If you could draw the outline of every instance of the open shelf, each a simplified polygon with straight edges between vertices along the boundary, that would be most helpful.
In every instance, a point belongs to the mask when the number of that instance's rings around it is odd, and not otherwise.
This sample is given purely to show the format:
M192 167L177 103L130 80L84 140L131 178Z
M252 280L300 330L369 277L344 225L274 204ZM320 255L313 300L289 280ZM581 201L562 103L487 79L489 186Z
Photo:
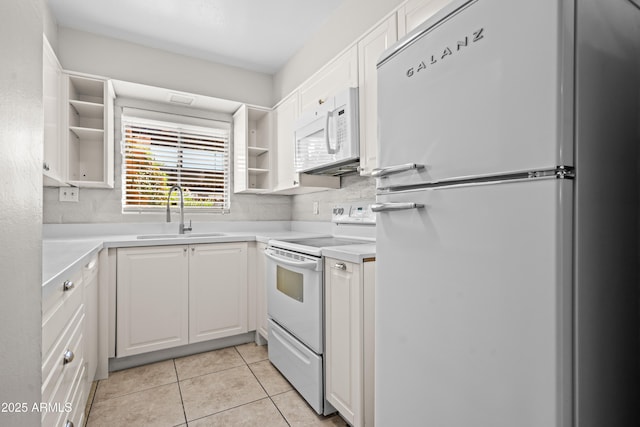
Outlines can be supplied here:
M249 175L257 175L269 173L269 169L250 168L248 168L248 171Z
M90 118L102 119L104 115L104 104L100 103L91 102L75 100L69 100L70 105L73 107L78 115Z
M268 153L269 150L266 148L261 147L249 146L248 148L248 152L249 156L258 156L263 154Z
M91 76L68 73L66 83L66 95L67 99L66 116L66 126L68 130L67 146L68 158L68 179L70 184L80 187L107 188L113 188L113 100L114 96L111 84L108 80Z
M70 126L69 129L79 140L92 140L90 141L102 140L104 136L104 129L89 128L83 127Z
M272 129L272 118L270 110L242 105L234 115L234 193L263 193L271 190L272 173L271 156L270 150Z

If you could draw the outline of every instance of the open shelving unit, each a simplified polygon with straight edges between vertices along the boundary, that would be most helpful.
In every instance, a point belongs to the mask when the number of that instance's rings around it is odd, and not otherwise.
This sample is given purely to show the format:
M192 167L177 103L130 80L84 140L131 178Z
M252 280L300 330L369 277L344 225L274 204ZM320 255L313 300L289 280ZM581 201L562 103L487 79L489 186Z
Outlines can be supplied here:
M271 180L272 174L271 154L272 118L269 110L260 108L243 105L234 113L234 193L263 193L271 190L272 186Z
M66 78L66 88L67 104L66 108L68 175L68 184L80 187L113 188L114 179L113 174L113 104L114 94L110 82L104 79L67 73Z

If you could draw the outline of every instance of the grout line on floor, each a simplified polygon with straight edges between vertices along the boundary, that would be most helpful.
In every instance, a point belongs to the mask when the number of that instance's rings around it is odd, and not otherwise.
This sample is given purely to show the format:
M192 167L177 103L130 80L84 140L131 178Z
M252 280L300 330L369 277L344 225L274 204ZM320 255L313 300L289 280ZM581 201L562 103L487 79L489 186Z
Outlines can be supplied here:
M285 422L289 427L291 426L291 425L276 403L273 401L272 397L268 392L264 386L262 384L259 379L250 367L251 366L247 365L251 373L254 377L267 396L267 397L271 402L274 406ZM275 394L278 395L285 393L286 392Z
M90 390L90 394L91 398L89 402L87 402L87 408L85 408L86 415L84 421L83 426L85 427L87 426L92 407L95 400L96 392L97 394L97 389L99 384L99 380L94 380L92 383L91 389Z
M178 388L181 402L181 407L182 405L184 419L186 424L188 425L188 422L185 408L181 389L180 385L180 381L178 375L175 359L176 358L172 359L177 381Z
M102 398L99 402L95 402L95 395L94 398L94 402L92 402L92 407L94 403L101 403L101 402L119 398L135 394L141 392L154 389L159 387L168 385L173 384L179 382L177 379L176 381L174 381L162 384L158 384L153 386L142 389L129 392L120 395L116 395L111 397L106 398ZM102 381L104 380L99 380Z

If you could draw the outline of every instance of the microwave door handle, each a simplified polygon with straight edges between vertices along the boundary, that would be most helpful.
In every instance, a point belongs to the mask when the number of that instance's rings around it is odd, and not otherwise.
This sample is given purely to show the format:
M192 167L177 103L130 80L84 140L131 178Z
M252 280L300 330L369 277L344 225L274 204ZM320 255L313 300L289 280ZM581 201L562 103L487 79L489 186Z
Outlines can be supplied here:
M317 261L296 261L285 258L282 258L275 255L269 250L265 250L265 255L269 258L280 264L301 268L314 270L317 266Z
M325 130L325 141L328 155L329 154L336 154L338 148L337 144L335 149L331 148L329 132L330 120L333 115L334 111L327 111L326 115Z

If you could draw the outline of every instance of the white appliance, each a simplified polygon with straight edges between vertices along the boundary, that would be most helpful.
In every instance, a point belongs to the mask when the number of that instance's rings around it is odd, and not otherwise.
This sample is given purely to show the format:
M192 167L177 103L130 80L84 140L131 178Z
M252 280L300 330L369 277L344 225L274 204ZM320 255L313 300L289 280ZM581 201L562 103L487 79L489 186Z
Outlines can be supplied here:
M324 285L322 252L324 248L365 243L370 243L374 240L375 226L375 216L366 204L356 206L337 206L333 212L333 222L337 224L351 224L351 227L360 227L357 238L338 235L287 240L270 240L265 252L267 258L266 267L267 301L270 332L268 351L270 361L287 379L317 413L327 415L336 411L326 400L324 390Z
M638 189L640 10L627 0L530 1L476 0L453 2L382 55L378 65L379 165L377 172L377 215L375 417L378 426L498 427L640 426L637 413L638 391Z
M349 88L327 99L315 109L304 112L296 122L295 129L295 168L297 172L316 174L340 175L356 171L359 162L358 101L358 88Z

